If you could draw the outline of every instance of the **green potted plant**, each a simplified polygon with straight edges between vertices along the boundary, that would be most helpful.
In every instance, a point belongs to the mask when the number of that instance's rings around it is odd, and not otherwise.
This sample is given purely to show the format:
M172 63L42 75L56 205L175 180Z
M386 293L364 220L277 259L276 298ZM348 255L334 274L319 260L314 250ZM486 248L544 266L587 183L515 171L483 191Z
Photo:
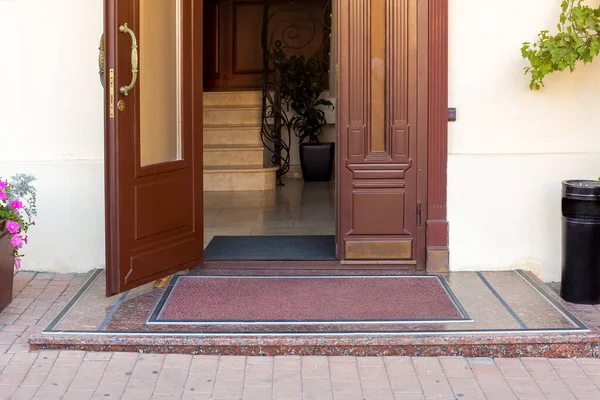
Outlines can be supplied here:
M22 255L21 250L28 240L26 235L29 228L34 223L32 217L37 214L35 206L36 196L35 188L31 184L35 179L32 175L17 174L8 181L0 178L0 312L11 303L12 299L14 271L20 269Z
M327 122L324 108L333 108L333 103L321 97L325 87L325 69L322 62L314 59L308 59L304 56L291 56L283 61L281 65L282 86L281 91L282 99L294 113L289 122L292 129L299 140L299 151L302 173L305 181L329 181L332 175L335 151L335 142L320 143L319 139Z

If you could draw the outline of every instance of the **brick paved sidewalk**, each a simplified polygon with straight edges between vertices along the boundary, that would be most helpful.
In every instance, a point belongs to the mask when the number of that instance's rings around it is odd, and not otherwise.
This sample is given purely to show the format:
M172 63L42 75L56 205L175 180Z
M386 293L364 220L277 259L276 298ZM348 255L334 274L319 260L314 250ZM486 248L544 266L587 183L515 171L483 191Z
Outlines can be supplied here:
M392 357L374 358L334 357L252 357L165 355L126 353L93 353L61 351L28 352L27 339L31 333L41 330L69 299L83 282L84 276L18 273L15 284L16 299L0 316L0 399L104 399L109 398L140 399L273 399L497 399L600 399L600 360L582 359L468 359L457 357L425 358Z

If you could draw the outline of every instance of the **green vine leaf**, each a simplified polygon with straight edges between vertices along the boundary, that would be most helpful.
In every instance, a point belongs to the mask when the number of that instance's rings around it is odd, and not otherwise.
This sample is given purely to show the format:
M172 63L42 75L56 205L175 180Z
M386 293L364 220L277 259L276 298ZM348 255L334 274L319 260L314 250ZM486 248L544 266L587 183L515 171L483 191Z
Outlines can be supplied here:
M525 74L531 75L530 89L537 90L544 86L544 78L551 73L567 69L574 72L577 62L590 63L600 52L600 7L593 8L583 4L583 0L563 0L561 4L561 12L559 22L557 26L558 31L557 35L550 35L548 30L541 31L538 35L538 39L536 43L524 42L521 48L522 57L529 61L530 65L524 68Z

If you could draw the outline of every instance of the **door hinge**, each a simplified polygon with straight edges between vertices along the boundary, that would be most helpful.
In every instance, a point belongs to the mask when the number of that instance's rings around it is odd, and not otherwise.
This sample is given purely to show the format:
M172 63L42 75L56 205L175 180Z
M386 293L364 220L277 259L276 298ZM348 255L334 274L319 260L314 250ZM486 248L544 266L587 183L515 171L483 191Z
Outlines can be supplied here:
M417 203L417 219L416 224L417 226L421 226L422 220L422 207L421 203Z

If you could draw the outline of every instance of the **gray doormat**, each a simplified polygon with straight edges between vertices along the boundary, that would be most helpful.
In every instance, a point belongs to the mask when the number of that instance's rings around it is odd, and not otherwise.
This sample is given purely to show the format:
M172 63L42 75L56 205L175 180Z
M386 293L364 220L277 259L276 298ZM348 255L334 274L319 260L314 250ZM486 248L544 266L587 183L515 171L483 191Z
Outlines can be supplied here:
M204 258L206 260L283 260L287 261L304 260L335 260L335 236L331 235L311 236L215 236L206 248Z

